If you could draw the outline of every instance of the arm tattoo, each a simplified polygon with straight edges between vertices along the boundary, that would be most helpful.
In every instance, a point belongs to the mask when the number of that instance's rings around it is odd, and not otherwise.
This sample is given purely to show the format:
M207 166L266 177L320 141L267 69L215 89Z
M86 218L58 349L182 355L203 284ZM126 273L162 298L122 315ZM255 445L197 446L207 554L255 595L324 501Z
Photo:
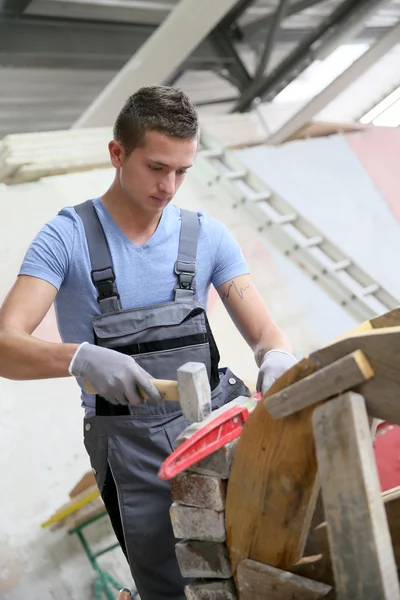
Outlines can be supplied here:
M241 299L243 299L244 293L250 286L250 284L249 284L245 287L240 287L238 288L234 280L229 284L228 290L222 294L222 301L224 302L229 299L232 290L234 290L240 298Z

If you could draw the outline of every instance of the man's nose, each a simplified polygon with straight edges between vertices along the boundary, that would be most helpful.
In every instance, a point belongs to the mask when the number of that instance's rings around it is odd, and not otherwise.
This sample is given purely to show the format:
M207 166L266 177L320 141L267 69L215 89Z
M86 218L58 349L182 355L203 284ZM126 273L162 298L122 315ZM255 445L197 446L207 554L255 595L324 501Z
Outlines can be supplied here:
M176 181L175 172L172 172L165 175L160 183L160 191L165 194L169 196L170 196L174 195L176 187Z

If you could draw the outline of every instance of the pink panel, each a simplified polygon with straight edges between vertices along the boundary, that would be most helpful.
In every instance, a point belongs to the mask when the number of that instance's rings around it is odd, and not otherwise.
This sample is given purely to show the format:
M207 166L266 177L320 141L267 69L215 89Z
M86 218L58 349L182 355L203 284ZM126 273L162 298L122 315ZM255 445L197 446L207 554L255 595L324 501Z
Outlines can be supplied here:
M374 184L380 191L388 203L396 219L400 222L400 185L399 168L400 146L400 130L393 128L378 128L364 133L354 134L350 134L346 136L349 145L357 156L365 168Z

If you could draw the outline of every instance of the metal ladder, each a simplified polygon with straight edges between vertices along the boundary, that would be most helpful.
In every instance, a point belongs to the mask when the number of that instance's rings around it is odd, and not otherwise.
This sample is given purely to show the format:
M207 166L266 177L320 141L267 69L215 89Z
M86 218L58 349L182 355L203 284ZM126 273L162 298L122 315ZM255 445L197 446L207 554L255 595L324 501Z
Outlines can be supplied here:
M358 321L363 321L399 306L400 302L344 253L285 200L275 193L232 152L208 135L202 135L199 152L192 173L197 180L208 187L217 187L219 200L224 201L230 208L242 211L243 216L252 222L256 230L281 253L289 259L335 300L345 311Z

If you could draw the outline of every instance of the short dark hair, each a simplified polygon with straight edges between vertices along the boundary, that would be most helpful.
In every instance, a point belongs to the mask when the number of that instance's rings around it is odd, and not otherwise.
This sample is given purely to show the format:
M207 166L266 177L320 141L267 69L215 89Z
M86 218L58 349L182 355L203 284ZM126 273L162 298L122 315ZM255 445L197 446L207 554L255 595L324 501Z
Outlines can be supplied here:
M198 116L195 107L186 93L179 89L167 86L154 85L141 88L127 99L116 120L113 131L114 139L122 144L128 155L141 144L147 131L156 130L169 136L184 139L197 139L199 127Z

